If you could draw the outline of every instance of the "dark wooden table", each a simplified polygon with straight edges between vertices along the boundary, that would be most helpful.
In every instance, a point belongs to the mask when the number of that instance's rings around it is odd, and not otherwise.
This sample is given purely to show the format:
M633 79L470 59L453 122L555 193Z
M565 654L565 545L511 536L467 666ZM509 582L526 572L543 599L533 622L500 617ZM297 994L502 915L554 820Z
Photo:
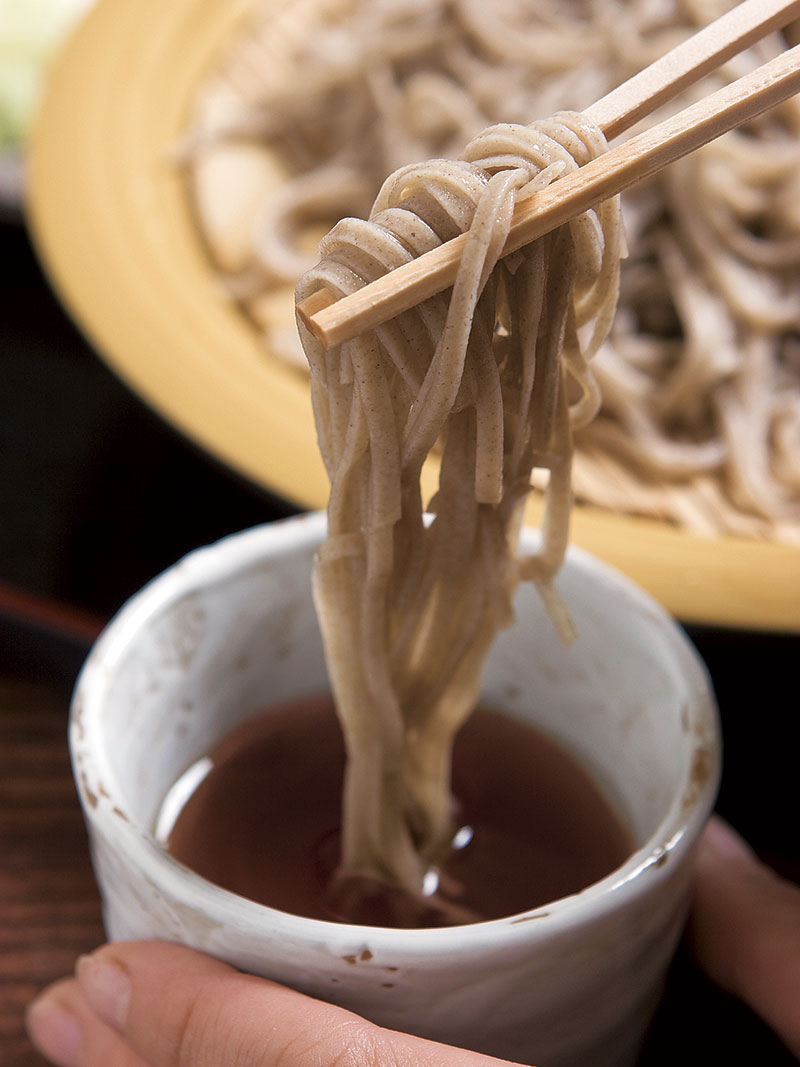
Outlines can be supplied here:
M69 767L66 736L69 693L95 627L92 621L39 610L36 604L17 603L4 613L0 585L0 1066L5 1067L45 1067L24 1034L25 1005L48 983L72 971L75 958L103 941L100 903L91 868L85 830ZM728 767L720 799L726 814L758 839L763 851L789 874L796 874L798 852L794 827L794 757L770 724L770 713L782 721L781 706L774 701L756 708L754 692L771 676L768 687L777 699L797 662L797 638L693 633L710 666L727 719ZM684 950L680 951L639 1067L738 1067L789 1067L796 1062L751 1012L709 985ZM735 770L747 765L756 774L742 781ZM774 814L780 810L786 822L782 826Z
M84 824L71 775L66 740L67 711L72 684L95 627L91 621L41 607L25 597L14 598L0 587L0 1064L4 1067L43 1067L44 1061L31 1047L24 1030L24 1008L41 988L58 977L71 973L76 956L97 946L103 939L99 897L92 873Z
M26 680L6 678L0 680L0 1050L0 1062L6 1067L33 1067L45 1063L28 1044L23 1025L24 1009L39 989L55 978L71 972L76 957L102 941L99 900L92 876L82 818L73 787L65 746L65 694Z

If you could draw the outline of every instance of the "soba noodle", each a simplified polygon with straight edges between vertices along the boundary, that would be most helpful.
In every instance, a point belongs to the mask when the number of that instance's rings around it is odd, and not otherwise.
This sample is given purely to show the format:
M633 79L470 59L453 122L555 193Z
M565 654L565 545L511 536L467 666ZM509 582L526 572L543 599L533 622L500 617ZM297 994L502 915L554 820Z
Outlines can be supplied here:
M237 238L219 254L227 287L265 334L266 349L301 364L291 313L293 284L315 259L317 238L343 215L365 215L385 175L419 159L456 156L481 129L495 122L524 123L562 108L582 108L730 6L730 0L402 0L298 0L290 5L265 4L261 22L240 42L201 103L190 141L192 176L201 185L221 146L259 154L265 191L250 187ZM794 98L761 119L694 154L622 199L631 254L623 266L619 310L610 335L593 363L603 400L597 419L577 432L573 484L577 498L611 508L658 517L707 534L726 532L800 542L800 103ZM727 81L775 54L785 43L775 35L727 64L712 81ZM220 231L209 224L209 241L220 249Z
M449 780L453 736L476 705L485 656L497 632L511 622L513 592L520 579L534 580L563 630L569 625L551 586L566 550L571 499L572 430L590 422L600 402L588 361L605 339L614 313L623 243L618 203L613 199L512 256L499 260L515 201L605 150L604 137L575 112L530 126L497 124L473 139L459 161L435 160L404 167L384 182L368 221L345 219L321 242L322 261L302 278L296 295L302 301L323 287L340 297L461 232L468 231L468 242L454 287L351 342L327 350L301 325L321 450L331 481L328 536L315 563L314 588L330 677L348 752L343 815L342 865L344 872L421 894L426 872L447 857L454 829ZM515 548L533 467L548 474L541 550L533 557L517 558ZM423 464L437 443L442 454L439 487L424 521L420 479Z

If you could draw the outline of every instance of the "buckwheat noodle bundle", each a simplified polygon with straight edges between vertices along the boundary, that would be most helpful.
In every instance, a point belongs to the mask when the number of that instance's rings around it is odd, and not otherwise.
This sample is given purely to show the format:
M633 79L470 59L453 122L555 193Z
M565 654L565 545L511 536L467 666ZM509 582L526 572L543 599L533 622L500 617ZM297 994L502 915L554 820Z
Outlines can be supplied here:
M301 301L324 286L340 297L465 230L469 240L454 287L363 336L327 351L301 326L320 445L331 483L328 536L315 564L314 589L332 685L348 753L344 801L342 866L345 872L420 894L427 871L446 858L454 828L449 781L452 737L476 704L485 653L499 630L511 623L511 597L519 579L534 580L563 630L570 626L550 585L564 557L568 534L573 429L590 421L600 402L588 362L607 335L616 303L623 239L617 201L608 202L512 256L499 260L516 200L605 150L604 137L577 113L563 113L533 126L499 124L476 136L458 161L439 159L404 167L385 181L368 220L344 219L320 244L321 261L301 278L296 297ZM531 558L516 557L517 537L534 467L548 476L541 550ZM441 479L426 522L420 486L421 467L436 445L441 451Z

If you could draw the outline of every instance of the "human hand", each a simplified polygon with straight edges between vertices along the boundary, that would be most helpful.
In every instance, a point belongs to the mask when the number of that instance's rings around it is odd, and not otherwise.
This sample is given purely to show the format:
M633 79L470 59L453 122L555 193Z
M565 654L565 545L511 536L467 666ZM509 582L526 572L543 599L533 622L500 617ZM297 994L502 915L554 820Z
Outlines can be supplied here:
M800 1060L800 888L781 878L761 862L737 833L721 819L715 817L710 822L702 838L697 861L695 891L689 926L689 938L699 965L716 984L742 1000L772 1028L796 1057Z
M384 1029L344 1009L318 1001L274 983L244 974L194 950L160 942L132 942L108 944L78 962L75 976L52 985L32 1004L27 1021L34 1044L57 1067L312 1067L509 1067L504 1061Z
M35 1044L56 1067L292 1067L357 1067L379 1067L398 1064L410 1067L506 1067L502 1061L386 1030L339 1008L242 973L194 951L164 943L140 942L107 945L79 962L76 976L49 987L31 1007L28 1026ZM800 1053L800 890L764 867L739 837L719 819L713 819L701 841L690 934L700 964L715 981L759 1012L799 1057Z

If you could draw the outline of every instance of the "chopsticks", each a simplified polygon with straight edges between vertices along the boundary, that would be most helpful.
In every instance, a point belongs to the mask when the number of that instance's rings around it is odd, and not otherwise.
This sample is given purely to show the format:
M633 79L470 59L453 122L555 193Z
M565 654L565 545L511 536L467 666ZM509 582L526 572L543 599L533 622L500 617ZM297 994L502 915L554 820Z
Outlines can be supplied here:
M800 44L657 125L629 139L517 204L502 255L506 256L609 197L616 194L800 91ZM599 126L609 139L630 128L634 123L745 48L800 15L800 0L746 0L701 30L585 110L584 115ZM306 325L326 347L332 347L382 323L453 284L467 237L464 233L387 274L354 293L338 300L325 288L313 294L295 309Z

